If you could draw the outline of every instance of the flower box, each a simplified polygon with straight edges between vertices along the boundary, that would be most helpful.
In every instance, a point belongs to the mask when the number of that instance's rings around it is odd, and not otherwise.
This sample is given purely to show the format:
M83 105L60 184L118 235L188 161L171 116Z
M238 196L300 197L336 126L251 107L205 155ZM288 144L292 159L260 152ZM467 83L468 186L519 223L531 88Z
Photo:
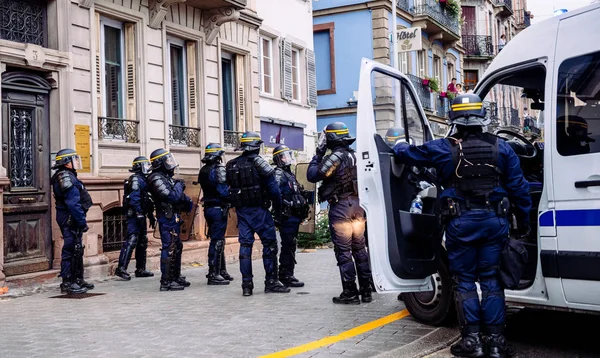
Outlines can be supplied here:
M443 5L445 5L447 2L447 0L439 0L439 3Z
M430 81L429 79L423 79L422 81L423 85L428 86Z
M442 91L441 93L440 91L440 97L445 98L447 97L447 92Z

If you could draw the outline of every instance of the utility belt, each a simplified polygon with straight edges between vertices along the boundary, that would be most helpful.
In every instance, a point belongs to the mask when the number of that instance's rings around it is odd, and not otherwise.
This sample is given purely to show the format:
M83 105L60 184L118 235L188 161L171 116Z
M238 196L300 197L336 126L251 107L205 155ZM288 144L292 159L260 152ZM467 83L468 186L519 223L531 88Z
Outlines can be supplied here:
M507 217L510 203L508 198L504 197L498 202L483 201L463 200L456 200L452 198L445 198L443 203L442 216L446 222L453 218L460 217L462 212L473 210L486 210L491 212L495 212L499 217Z
M353 194L335 195L334 194L331 198L327 199L327 201L329 204L330 205L336 204L342 200L348 199L352 197L358 197L358 195L353 193Z
M309 208L307 203L302 204L294 200L290 201L283 199L282 204L282 212L283 216L288 217L294 216L296 217L305 218L308 216Z
M180 210L179 207L175 207L175 206L169 203L160 203L157 208L157 214L161 215L162 214L167 219L171 219L175 217L179 214Z

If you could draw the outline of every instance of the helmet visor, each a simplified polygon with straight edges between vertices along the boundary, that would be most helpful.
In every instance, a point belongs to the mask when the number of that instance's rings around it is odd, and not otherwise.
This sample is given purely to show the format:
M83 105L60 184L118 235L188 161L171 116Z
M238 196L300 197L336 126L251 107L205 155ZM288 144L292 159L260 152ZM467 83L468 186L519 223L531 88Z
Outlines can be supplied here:
M151 165L149 161L145 161L145 162L140 163L141 172L144 174L149 174L151 171Z
M169 153L165 155L164 163L165 169L169 170L173 170L179 166L175 159L171 153Z
M81 170L82 168L82 163L81 159L79 155L75 155L71 157L71 161L72 169L77 170Z
M276 159L278 164L282 166L287 166L295 164L295 159L292 154L291 151L286 151L277 155Z

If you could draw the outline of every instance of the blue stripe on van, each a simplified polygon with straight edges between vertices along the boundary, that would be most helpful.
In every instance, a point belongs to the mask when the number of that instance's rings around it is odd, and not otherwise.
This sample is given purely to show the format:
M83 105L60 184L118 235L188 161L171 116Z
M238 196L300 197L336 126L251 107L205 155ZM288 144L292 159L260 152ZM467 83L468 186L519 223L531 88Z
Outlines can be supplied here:
M570 227L571 226L600 226L600 209L588 209L586 210L559 210L555 212L556 218L556 226ZM539 219L539 225L542 227L550 227L554 225L553 211L547 211L542 214Z

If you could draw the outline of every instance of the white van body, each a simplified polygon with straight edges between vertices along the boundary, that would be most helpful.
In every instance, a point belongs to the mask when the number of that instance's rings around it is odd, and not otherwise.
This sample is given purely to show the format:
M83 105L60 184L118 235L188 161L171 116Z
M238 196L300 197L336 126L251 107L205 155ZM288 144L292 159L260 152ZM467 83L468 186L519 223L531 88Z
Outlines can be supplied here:
M543 124L543 181L534 199L533 236L530 257L532 261L531 278L521 290L505 291L507 304L590 312L600 311L600 4L595 4L547 20L529 27L509 42L495 58L474 91L483 98L496 83L522 86L529 98L538 98L542 107L538 121ZM422 217L408 215L409 193L400 191L410 169L393 162L393 155L386 151L382 137L388 127L399 125L407 129L406 140L415 138L417 143L434 139L429 124L415 91L415 87L405 75L392 68L363 58L359 83L357 147L359 192L361 204L367 213L370 258L377 291L401 293L407 307L417 319L432 324L441 323L451 310L452 295L445 253L436 253L431 242L442 243L441 233L434 220L435 210ZM588 139L580 140L581 147L569 147L576 137L573 131L586 127Z

